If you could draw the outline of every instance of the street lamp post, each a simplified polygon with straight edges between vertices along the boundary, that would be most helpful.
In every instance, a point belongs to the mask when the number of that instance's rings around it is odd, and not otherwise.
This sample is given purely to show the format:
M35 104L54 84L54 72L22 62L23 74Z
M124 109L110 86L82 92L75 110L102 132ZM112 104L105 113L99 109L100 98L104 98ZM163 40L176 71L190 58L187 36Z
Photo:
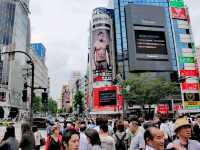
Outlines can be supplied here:
M34 92L34 64L32 59L30 55L27 53L23 51L12 51L8 52L4 52L0 53L0 57L2 55L8 54L9 55L14 55L16 53L20 53L25 55L30 59L26 62L31 65L31 68L32 72L31 70L31 74L32 80L31 85L30 89L31 87L31 94L30 109L30 122L32 126L32 120L33 116L32 111L32 107Z

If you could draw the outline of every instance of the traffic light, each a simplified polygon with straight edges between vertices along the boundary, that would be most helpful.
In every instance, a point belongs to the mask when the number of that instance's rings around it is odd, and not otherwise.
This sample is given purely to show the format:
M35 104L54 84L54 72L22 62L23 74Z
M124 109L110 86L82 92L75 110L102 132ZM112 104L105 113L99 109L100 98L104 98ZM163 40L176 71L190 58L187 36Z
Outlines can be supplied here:
M27 89L23 89L22 94L22 100L23 102L27 102Z
M22 100L23 102L27 102L27 83L24 83L24 87L22 93Z
M48 96L47 92L43 92L42 95L42 103L48 103Z

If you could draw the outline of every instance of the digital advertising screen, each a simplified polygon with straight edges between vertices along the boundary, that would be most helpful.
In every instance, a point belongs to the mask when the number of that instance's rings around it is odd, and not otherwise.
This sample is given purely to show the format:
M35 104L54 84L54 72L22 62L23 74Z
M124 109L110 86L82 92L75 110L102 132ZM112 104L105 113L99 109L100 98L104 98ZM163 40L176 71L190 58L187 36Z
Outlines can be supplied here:
M100 106L107 105L116 105L117 104L117 100L116 91L114 90L110 91L100 91L99 94L99 102Z
M136 53L143 54L157 54L166 55L168 54L166 44L165 32L161 31L153 31L139 30L135 30L135 37L136 49Z

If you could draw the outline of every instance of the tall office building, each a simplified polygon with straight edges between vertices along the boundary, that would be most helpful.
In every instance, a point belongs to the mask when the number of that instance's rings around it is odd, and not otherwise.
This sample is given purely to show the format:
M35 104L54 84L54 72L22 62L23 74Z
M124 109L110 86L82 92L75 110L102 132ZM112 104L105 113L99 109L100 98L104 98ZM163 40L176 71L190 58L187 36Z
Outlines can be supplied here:
M29 54L33 60L34 62L34 68L35 66L34 75L34 87L37 87L46 88L46 92L50 93L49 92L49 84L48 69L44 61L44 59L40 59L42 58L38 55L38 53L35 49L31 48L29 52ZM42 96L42 92L44 92L44 90L42 89L35 89L34 91L35 95L40 97ZM31 83L30 81L29 84Z
M19 50L25 52L29 49L30 45L30 31L29 8L29 0L0 0L0 52L13 51ZM22 91L24 84L24 68L26 63L26 59L25 55L16 53L15 55L10 57L7 55L1 55L0 72L0 117L9 117L7 116L14 117L19 111L28 111L28 103L22 103Z
M129 78L128 77L128 72L131 71L135 72L139 71L177 71L177 67L175 49L174 45L173 34L170 16L168 0L113 0L114 4L115 17L116 39L117 61L118 63L117 68L117 72L122 74L125 79ZM141 40L164 40L156 43L149 43L150 45L146 45L145 50L146 51L142 51L145 45L137 45L141 44ZM151 31L155 31L158 30L154 35L154 39L148 39L152 35ZM146 33L138 34L139 31L147 31ZM158 37L164 39L155 39L157 35L161 37ZM155 47L156 45L157 50L153 52L152 51ZM138 42L139 43L134 42L136 37ZM158 66L157 68L153 68L150 66ZM161 69L159 66L166 66ZM137 19L133 17L139 15ZM134 36L130 34L135 34L136 36L132 37ZM144 38L137 38L137 37L142 37ZM147 39L144 39L145 35ZM164 60L170 60L168 62ZM138 47L136 51L136 46ZM140 28L139 26L144 27ZM133 52L132 49L135 49ZM157 10L157 14L155 14Z
M41 43L32 43L31 46L35 51L39 59L40 59L44 62L45 62L46 54L46 50L45 46Z
M122 102L118 95L118 86L113 85L113 81L116 75L115 52L114 29L114 14L113 9L109 9L100 7L93 10L92 18L90 26L89 51L89 88L89 100L86 101L89 106L89 111L96 113L114 113L118 106L121 106ZM119 108L117 112L120 112Z
M117 72L122 74L126 80L129 72L152 72L156 75L157 74L162 75L164 71L166 75L173 72L186 79L181 85L181 91L184 109L195 109L200 108L200 102L198 90L199 90L199 84L196 78L198 76L194 61L195 46L192 34L190 19L187 7L184 3L184 0L113 0L114 4L115 18L116 40L117 60Z

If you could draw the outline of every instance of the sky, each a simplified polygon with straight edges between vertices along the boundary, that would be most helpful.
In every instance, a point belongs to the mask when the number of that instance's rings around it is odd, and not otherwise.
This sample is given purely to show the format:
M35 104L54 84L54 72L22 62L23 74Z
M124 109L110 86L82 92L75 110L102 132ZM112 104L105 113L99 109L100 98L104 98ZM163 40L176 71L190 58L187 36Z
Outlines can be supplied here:
M67 83L70 79L71 73L73 71L81 71L83 75L86 70L88 48L89 22L92 16L92 10L97 7L102 7L107 6L109 0L30 0L30 7L31 15L30 13L31 25L31 39L32 43L37 42L43 43L46 48L46 66L47 64L50 80L50 94L54 99L58 99L61 91L62 85ZM193 32L196 45L200 45L200 9L199 11L200 0L186 0L188 5L191 18Z

